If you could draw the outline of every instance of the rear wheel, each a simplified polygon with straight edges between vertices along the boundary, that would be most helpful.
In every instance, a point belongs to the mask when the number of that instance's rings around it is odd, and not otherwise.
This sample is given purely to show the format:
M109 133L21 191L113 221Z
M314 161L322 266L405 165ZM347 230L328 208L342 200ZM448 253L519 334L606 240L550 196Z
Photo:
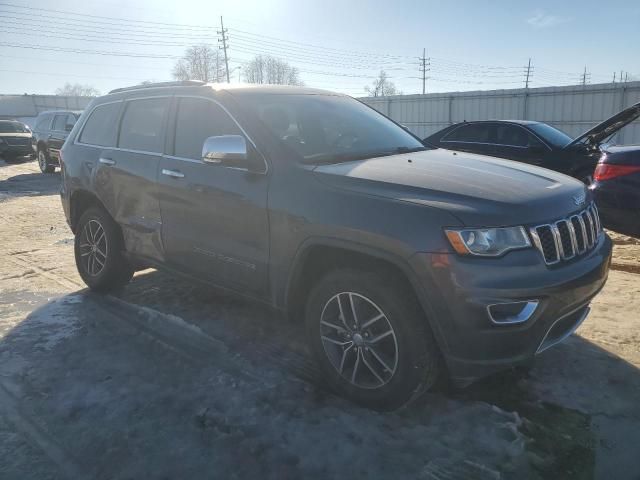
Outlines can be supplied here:
M50 164L50 158L47 151L43 148L39 149L37 154L39 167L42 173L51 173L55 171L55 166Z
M357 403L376 409L387 410L398 408L435 384L440 368L439 352L422 311L416 300L402 289L393 286L381 274L352 270L339 270L330 273L320 280L312 291L307 304L306 321L308 340L314 355L330 385L336 391Z
M91 207L81 217L77 226L74 246L76 263L78 271L83 280L92 290L104 292L111 291L123 286L131 280L134 270L124 256L124 247L121 233L118 226L106 211L100 208Z

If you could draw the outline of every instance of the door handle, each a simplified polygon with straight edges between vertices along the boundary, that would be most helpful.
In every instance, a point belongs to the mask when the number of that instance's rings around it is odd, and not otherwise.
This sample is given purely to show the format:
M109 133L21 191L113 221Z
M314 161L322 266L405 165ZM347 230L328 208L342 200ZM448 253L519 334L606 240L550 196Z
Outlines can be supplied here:
M99 163L111 166L116 164L117 163L113 160L109 158L100 157L99 159Z
M162 169L162 174L173 178L184 178L185 175L181 172L173 170L167 169Z

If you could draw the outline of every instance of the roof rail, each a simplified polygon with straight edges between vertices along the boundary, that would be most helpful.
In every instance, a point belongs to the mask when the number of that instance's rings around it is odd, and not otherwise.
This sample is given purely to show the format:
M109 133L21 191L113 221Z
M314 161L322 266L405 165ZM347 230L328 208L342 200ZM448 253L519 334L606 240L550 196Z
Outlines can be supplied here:
M141 84L129 87L118 88L110 91L109 94L117 93L127 91L140 89L162 87L185 86L201 86L207 83L202 81L196 80L185 80L183 81L160 82Z

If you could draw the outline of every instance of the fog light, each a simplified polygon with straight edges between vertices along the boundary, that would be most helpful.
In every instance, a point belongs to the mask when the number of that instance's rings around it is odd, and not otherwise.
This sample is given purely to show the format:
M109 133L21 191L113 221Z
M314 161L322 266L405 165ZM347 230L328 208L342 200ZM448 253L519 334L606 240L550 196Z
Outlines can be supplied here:
M533 314L537 308L539 303L538 300L525 301L493 304L487 306L488 315L492 322L498 324L513 324L526 322Z

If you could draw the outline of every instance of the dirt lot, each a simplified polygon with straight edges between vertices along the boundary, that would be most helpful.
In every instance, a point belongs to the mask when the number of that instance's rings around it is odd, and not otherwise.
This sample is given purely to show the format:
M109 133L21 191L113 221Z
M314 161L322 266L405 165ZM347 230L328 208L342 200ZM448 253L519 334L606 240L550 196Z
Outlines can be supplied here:
M574 337L541 355L530 375L502 374L460 392L428 394L416 405L385 415L358 408L326 392L304 348L299 327L260 307L151 270L140 272L119 295L100 296L87 292L74 269L72 235L65 223L57 194L60 175L40 175L35 163L6 165L0 160L0 479L68 479L333 478L489 479L506 478L577 478L640 479L640 242L616 235L615 262L606 288L593 303L593 312Z

